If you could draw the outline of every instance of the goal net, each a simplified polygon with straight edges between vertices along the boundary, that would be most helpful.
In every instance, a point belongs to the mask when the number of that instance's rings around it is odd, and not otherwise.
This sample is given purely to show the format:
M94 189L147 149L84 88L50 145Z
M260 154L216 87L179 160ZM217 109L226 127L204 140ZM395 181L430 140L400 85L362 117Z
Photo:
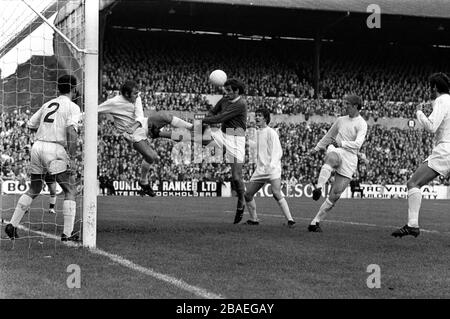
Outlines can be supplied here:
M80 236L85 246L92 247L96 246L97 144L98 60L97 54L98 42L98 1L74 0L49 0L45 1L21 0L0 0L0 71L1 80L0 91L1 187L1 229L0 246L14 247L18 245L25 245L29 247L59 244L64 222L63 209L64 194L61 188L51 177L47 176L42 192L33 202L21 220L18 229L19 238L12 241L5 235L5 227L12 217L20 196L29 189L30 181L29 169L34 135L27 127L27 122L31 117L43 104L57 96L57 80L61 75L70 74L77 78L80 95L75 102L79 105L83 118L78 134L78 149L76 159L76 186L77 190L76 213L74 232Z

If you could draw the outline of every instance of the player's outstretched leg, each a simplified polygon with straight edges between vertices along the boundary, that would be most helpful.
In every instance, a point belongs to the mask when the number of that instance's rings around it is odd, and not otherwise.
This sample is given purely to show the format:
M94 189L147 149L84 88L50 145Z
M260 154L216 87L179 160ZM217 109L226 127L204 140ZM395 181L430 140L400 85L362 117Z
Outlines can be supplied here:
M420 188L425 185L439 175L438 173L429 167L428 168L428 163L423 163L408 181L407 183L408 191L408 223L402 227L398 229L391 234L394 237L398 237L400 238L409 235L416 237L420 235L419 221L419 213L421 205L422 196Z
M325 185L329 179L335 167L337 167L340 163L340 159L339 155L334 152L331 152L326 155L325 159L325 163L321 168L316 188L313 190L313 194L312 198L316 201L320 199L322 192L325 188Z
M350 178L343 176L339 174L336 174L334 182L330 191L329 197L324 201L319 210L317 214L308 227L308 231L313 232L323 232L320 226L320 222L325 219L329 211L331 211L334 206L339 199L342 193L346 188L350 182Z
M188 130L192 130L193 128L193 124L185 121L177 117L172 115L171 118L170 125L177 128L184 128Z

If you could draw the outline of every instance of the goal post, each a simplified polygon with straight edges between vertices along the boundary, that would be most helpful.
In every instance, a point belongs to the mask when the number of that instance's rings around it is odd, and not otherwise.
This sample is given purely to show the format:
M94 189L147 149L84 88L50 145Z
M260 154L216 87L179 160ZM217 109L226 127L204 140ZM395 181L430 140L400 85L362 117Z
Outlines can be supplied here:
M85 130L84 161L83 223L83 245L90 248L96 248L97 208L97 150L98 118L97 107L98 103L99 71L99 61L98 57L99 45L99 1L91 0L87 0L85 4L85 66L84 70L85 76L84 86L85 102L85 116L84 120Z

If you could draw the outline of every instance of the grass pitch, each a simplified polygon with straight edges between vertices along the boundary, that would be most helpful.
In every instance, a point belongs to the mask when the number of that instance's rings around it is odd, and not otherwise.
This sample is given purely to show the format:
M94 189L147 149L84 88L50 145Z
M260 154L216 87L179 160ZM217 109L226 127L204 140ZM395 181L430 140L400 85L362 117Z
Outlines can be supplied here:
M121 257L151 271L166 275L225 298L287 298L450 298L450 284L450 230L449 201L423 201L420 220L423 231L418 238L407 237L398 239L389 236L394 229L405 224L407 215L407 202L403 200L341 200L322 225L324 233L309 233L306 229L321 203L305 198L301 199L287 198L297 224L295 228L287 228L275 200L266 198L256 198L261 225L257 226L232 225L236 198L161 198L113 196L98 198L98 224L97 245L99 249ZM107 257L93 253L87 249L68 247L57 240L19 230L20 239L13 242L6 238L2 224L0 247L0 298L202 298L191 291L121 265ZM41 197L23 221L38 222L29 228L59 236L62 226L62 199L58 200L58 213L56 217L43 213L42 207L46 207L46 197ZM80 265L81 272L81 289L69 289L66 283L68 276L67 267L72 264ZM366 268L372 264L379 265L381 270L381 288L369 289L366 282L370 274ZM9 220L18 197L3 196L2 218ZM243 222L249 217L246 212Z

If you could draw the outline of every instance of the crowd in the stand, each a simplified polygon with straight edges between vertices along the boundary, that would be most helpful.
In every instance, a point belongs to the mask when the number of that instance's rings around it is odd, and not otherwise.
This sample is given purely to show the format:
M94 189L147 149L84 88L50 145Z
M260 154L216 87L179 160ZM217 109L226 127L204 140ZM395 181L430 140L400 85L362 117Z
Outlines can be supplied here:
M379 125L370 126L366 140L361 151L366 154L369 164L360 163L359 170L361 183L378 184L404 184L418 166L429 154L433 145L432 135L424 131L411 129L403 130L395 128L388 129ZM283 149L282 170L282 179L294 183L308 183L316 181L324 155L318 155L312 159L308 156L308 151L313 148L329 128L331 124L302 122L303 123L279 123L275 126L278 131ZM175 143L167 139L156 139L151 142L162 159L159 165L153 165L150 175L150 180L182 180L229 181L231 176L228 165L216 163L194 163L194 154L199 154L198 150L192 150L191 157L179 157L179 153L173 152ZM27 169L30 158L30 148L33 142L33 134L29 133L25 124L29 117L28 113L2 113L1 146L1 179L27 180ZM142 159L120 135L116 135L112 123L103 117L99 126L98 155L99 174L114 180L136 181L139 177ZM248 164L248 155L244 169L244 179L248 181L254 169L254 164ZM81 137L80 135L80 153L77 159L79 176L82 172ZM436 180L441 183L449 184L449 178Z
M314 48L312 43L304 41L273 40L259 41L243 41L233 37L161 33L149 33L112 30L107 35L103 81L105 98L108 90L117 90L124 80L132 78L138 81L146 98L144 105L152 108L155 92L206 94L217 93L215 88L208 83L208 74L215 69L223 69L231 77L237 77L243 80L248 88L246 94L260 104L266 104L273 113L295 114L300 113L336 114L340 99L347 93L359 94L366 102L366 111L375 117L402 117L411 118L414 114L414 104L429 100L427 88L427 77L434 72L450 72L447 49L371 45L349 46L336 43L323 43L321 51L320 70L320 91L316 95L314 91L313 58ZM181 101L172 107L182 110L190 110L194 105ZM319 102L311 98L318 98Z
M248 111L253 112L258 108L263 106L267 108L274 114L280 114L293 115L302 114L306 116L318 115L320 116L324 115L339 116L342 112L342 100L308 99L303 99L291 97L274 97L246 96ZM198 94L172 93L155 93L143 95L143 99L144 110L159 110L190 112L204 112L210 109L212 105L207 99L206 95ZM415 117L416 103L410 102L392 102L366 101L362 113L365 118L372 118L376 120L380 118L399 118L401 117L410 119ZM117 90L109 90L105 92L105 98L112 97L120 92ZM431 103L424 103L424 110L425 114L430 114L432 109Z
M124 80L135 79L140 87L145 112L165 110L170 111L205 112L212 107L206 95L222 94L208 82L208 74L215 69L222 69L231 77L242 79L246 85L246 99L250 112L264 105L274 114L303 115L306 122L276 124L284 153L282 179L294 183L309 183L317 178L322 158L311 159L306 154L329 128L329 124L307 121L313 115L340 115L342 110L342 98L346 93L359 94L365 100L362 115L366 118L415 118L415 104L428 102L427 77L434 71L450 72L446 49L364 45L351 47L335 43L322 43L318 93L314 91L313 60L314 44L306 41L291 41L276 39L257 41L240 41L236 37L186 34L136 32L110 29L106 33L103 73L103 100L116 94ZM412 173L431 151L432 135L420 130L403 130L373 125L369 130L362 152L366 154L370 163L358 166L361 183L405 183ZM17 111L1 113L1 178L26 180L33 134L29 133L25 124L31 112ZM120 136L116 135L112 124L103 118L99 130L99 176L132 182L138 179L141 158ZM231 175L227 164L188 163L172 158L173 141L159 139L151 142L162 159L151 171L150 180L204 180L229 181ZM254 168L253 164L246 164L244 170L244 179L248 181ZM82 171L81 140L80 136L80 154L77 160L79 177ZM431 113L431 103L425 103L425 114ZM438 181L448 184L449 178Z

